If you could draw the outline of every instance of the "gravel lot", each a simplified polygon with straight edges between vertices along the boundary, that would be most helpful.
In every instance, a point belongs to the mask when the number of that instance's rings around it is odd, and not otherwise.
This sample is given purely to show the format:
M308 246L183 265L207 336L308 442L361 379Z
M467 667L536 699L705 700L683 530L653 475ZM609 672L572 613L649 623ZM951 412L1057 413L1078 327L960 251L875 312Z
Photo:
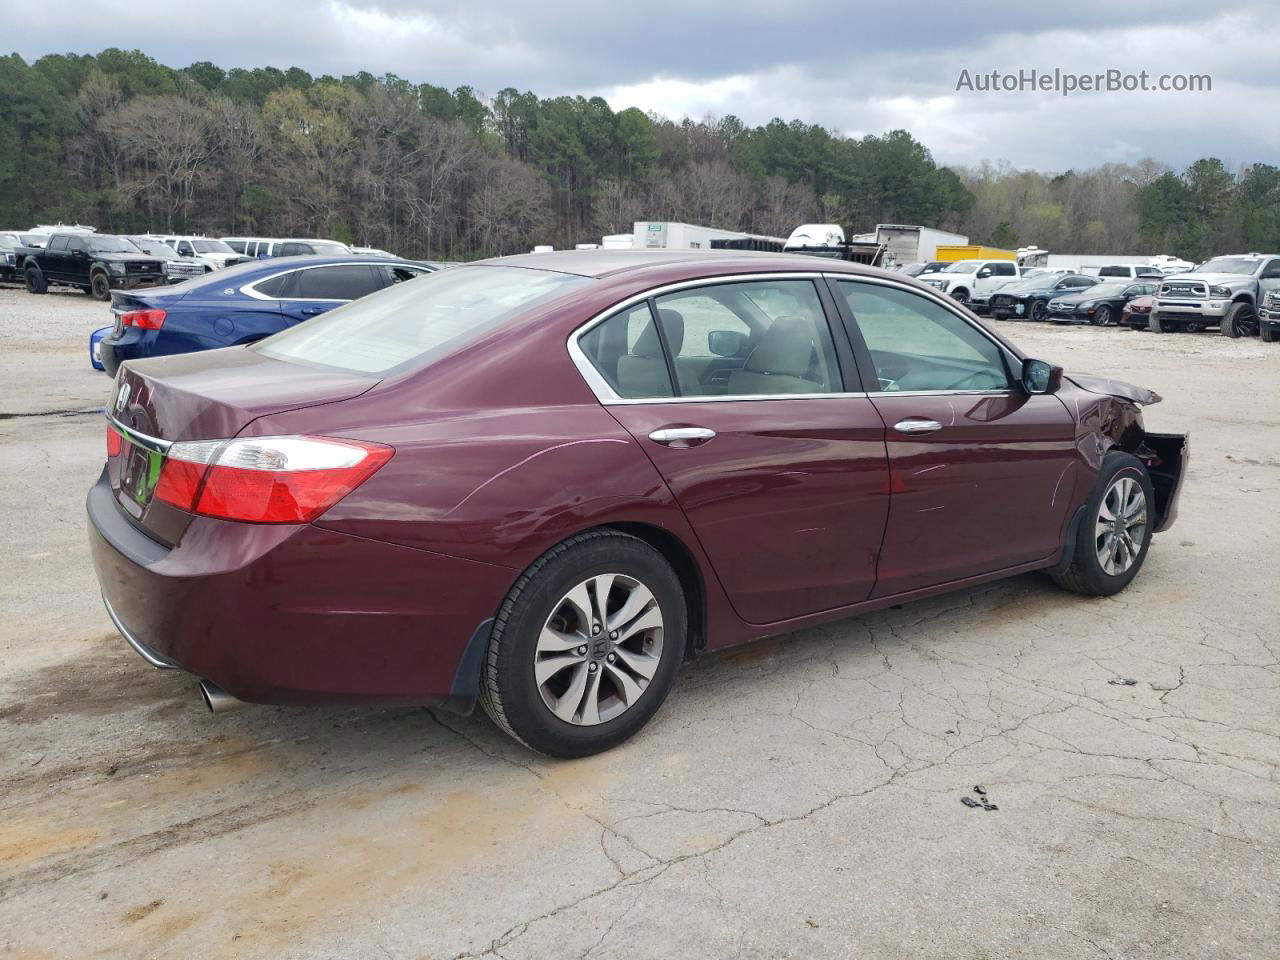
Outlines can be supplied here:
M531 957L1275 958L1280 940L1280 642L1274 572L1280 559L1280 347L1217 337L1004 324L1025 349L1073 369L1140 382L1167 398L1146 413L1149 428L1192 431L1192 469L1176 527L1158 537L1138 581L1118 598L1086 601L1031 575L797 634L693 663L656 721L628 745L592 760L556 763L524 752L479 715L464 719L413 709L249 709L215 718L200 707L192 679L151 670L117 637L100 605L86 550L82 499L101 466L106 378L87 368L87 333L108 321L106 307L78 293L40 297L0 289L0 530L8 547L0 559L0 954L25 958L292 958ZM959 803L979 783L1000 809L991 813Z

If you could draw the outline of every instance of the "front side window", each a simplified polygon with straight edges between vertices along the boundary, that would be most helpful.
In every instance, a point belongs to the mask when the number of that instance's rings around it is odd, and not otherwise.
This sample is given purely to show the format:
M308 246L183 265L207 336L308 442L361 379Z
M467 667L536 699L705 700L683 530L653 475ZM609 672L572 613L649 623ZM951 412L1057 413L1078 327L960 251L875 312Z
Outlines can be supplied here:
M302 299L329 300L354 300L380 289L382 285L373 268L363 265L343 265L316 268L300 271L298 297Z
M245 253L246 247L245 241L239 240L233 241L226 241L226 245L233 251L240 254Z
M64 251L69 249L69 238L65 235L59 235L52 238L48 243L47 249L52 252L59 251Z
M368 375L384 375L401 368L426 365L433 358L461 348L497 330L541 304L587 286L594 281L579 276L525 268L489 266L470 266L433 273L413 283L402 283L337 308L258 342L249 348L277 359L320 365Z
M881 391L985 391L1010 389L1010 379L1001 348L977 328L937 302L915 293L861 282L843 280L838 283L873 361Z
M188 257L194 256L194 252L192 246L189 242L184 240L185 241L179 241L177 248L178 251L181 256Z

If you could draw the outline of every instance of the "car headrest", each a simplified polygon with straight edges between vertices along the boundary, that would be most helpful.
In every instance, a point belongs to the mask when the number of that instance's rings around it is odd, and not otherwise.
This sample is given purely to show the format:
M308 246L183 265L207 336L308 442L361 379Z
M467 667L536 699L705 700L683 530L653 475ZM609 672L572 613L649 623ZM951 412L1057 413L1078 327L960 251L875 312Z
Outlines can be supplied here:
M759 343L749 354L744 369L752 372L806 378L813 362L814 346L811 334L811 324L804 318L796 316L778 316L762 336Z
M664 333L673 356L678 356L682 349L685 325L682 314L671 308L663 308L658 311L662 321ZM654 322L650 319L646 324L631 351L632 355L649 358L663 358L661 345Z

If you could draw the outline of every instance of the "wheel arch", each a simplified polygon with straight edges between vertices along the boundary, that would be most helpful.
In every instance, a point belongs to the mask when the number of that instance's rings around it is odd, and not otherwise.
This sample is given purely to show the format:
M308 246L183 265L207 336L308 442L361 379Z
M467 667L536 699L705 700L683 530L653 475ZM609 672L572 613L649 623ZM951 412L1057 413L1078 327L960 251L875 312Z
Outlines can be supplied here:
M692 553L683 541L673 533L651 524L640 522L617 522L593 529L610 529L627 534L643 541L659 552L674 570L685 593L688 628L688 634L686 654L690 655L703 651L706 647L706 591L701 571Z

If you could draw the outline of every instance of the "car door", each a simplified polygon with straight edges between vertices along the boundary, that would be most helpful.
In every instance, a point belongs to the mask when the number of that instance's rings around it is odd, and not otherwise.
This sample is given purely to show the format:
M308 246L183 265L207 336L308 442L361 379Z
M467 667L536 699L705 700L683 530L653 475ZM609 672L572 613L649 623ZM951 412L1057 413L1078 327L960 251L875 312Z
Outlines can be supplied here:
M1075 418L1055 395L1028 395L1016 382L1012 356L984 329L939 300L904 287L872 280L833 280L865 380L872 383L871 399L886 424L892 497L873 597L885 597L1049 558L1060 548L1071 508L1076 466Z
M992 261L984 264L979 270L975 278L975 292L987 296L998 286L1017 277L1017 269L1012 261Z
M1265 301L1267 293L1271 291L1280 291L1280 258L1273 258L1268 262L1259 275L1259 285L1258 306Z
M42 253L35 259L47 279L60 281L64 279L66 270L66 261L69 257L68 244L68 237L64 235L56 235L49 238Z
M82 236L70 236L67 242L67 252L62 258L62 279L71 283L89 285L91 260L88 241Z
M699 283L623 306L578 339L579 364L610 413L632 434L677 499L737 613L749 623L773 623L866 600L871 594L888 505L884 423L861 389L847 338L833 337L828 314L831 299L816 275L790 275Z
M281 295L280 306L282 313L292 322L298 322L320 314L340 305L380 289L383 285L382 277L370 266L365 264L336 264L299 269L292 274L294 281Z

